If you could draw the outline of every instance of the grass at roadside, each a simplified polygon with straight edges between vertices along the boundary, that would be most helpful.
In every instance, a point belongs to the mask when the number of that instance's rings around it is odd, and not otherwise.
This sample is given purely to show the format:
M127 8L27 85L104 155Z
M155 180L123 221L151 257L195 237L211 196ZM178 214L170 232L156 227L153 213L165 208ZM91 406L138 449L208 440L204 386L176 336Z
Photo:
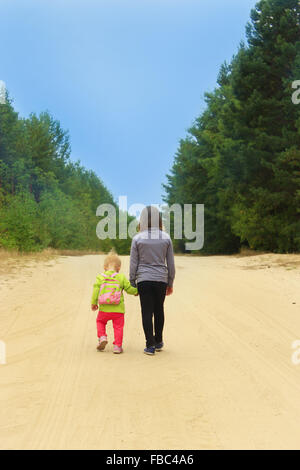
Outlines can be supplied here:
M0 275L7 274L11 274L20 268L24 267L28 267L28 265L37 262L46 262L51 261L56 259L60 256L79 256L101 254L100 252L90 251L70 250L66 250L46 249L40 252L25 252L11 251L0 249Z

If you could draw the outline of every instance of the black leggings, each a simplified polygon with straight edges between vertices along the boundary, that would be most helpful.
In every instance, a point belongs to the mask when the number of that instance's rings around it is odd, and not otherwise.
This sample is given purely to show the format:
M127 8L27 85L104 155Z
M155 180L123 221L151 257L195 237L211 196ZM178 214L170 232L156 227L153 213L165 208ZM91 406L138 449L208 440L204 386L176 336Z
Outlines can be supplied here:
M164 302L166 294L167 283L154 281L142 281L137 284L141 306L143 327L146 339L146 346L151 347L161 343L163 339L162 337L164 324ZM154 315L154 324L155 336L153 333L153 313Z

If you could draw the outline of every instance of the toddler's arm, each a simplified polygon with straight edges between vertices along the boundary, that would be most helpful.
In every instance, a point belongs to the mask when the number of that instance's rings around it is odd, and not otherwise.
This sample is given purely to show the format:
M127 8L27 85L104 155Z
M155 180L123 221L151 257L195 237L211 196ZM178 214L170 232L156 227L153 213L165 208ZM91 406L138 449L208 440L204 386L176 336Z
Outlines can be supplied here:
M101 277L99 276L97 276L96 281L93 288L92 298L91 300L92 310L96 310L97 309L92 307L98 306L98 302L99 292L101 284Z
M137 288L132 286L128 279L127 279L124 274L123 284L123 288L128 294L133 295L138 295L138 291Z

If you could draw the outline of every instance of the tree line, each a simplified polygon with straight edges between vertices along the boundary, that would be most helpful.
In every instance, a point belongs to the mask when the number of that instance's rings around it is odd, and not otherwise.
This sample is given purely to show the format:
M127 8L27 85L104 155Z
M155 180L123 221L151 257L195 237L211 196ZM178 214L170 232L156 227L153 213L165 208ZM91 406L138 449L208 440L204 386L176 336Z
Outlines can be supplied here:
M205 95L206 105L205 111L195 120L186 137L181 140L165 186L165 201L170 205L176 203L205 204L205 243L202 251L206 253L234 253L244 246L254 249L285 253L300 251L300 105L293 104L292 95L295 91L291 85L300 78L300 3L296 0L261 0L251 12L251 19L246 28L246 42L241 44L232 61L221 66L215 90ZM183 250L184 242L173 240L177 250Z
M95 173L86 169L78 162L70 160L71 148L69 135L49 113L44 112L39 115L32 114L26 119L20 117L13 107L11 99L7 96L6 102L0 105L0 247L24 251L35 251L51 247L56 249L87 250L107 251L114 246L120 254L129 252L130 240L99 240L96 235L96 227L99 220L96 216L96 209L100 204L107 203L114 205L118 214L118 209L112 195Z
M300 252L300 104L296 104L291 95L295 92L292 84L300 80L300 5L298 0L260 0L252 11L246 30L247 42L241 44L232 61L221 66L215 91L205 94L206 109L194 122L185 138L181 140L165 185L165 202L170 206L174 204L205 204L205 236L204 253L231 253L239 251L242 246L277 252ZM131 240L99 240L96 235L97 218L96 209L101 203L110 203L118 209L112 195L97 175L71 159L70 136L48 112L22 119L14 109L11 100L7 97L6 102L0 105L0 247L28 251L40 250L49 247L60 249L99 250L108 251L113 245L119 253L129 253ZM174 240L175 250L183 252L186 240Z

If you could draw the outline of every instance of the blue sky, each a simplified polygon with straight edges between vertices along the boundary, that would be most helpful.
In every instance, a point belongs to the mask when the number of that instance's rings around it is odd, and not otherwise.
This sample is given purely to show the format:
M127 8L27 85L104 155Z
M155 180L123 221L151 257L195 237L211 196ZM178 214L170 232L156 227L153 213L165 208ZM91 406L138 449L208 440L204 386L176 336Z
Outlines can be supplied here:
M119 195L128 195L128 205L135 203L161 203L166 173L170 170L179 141L183 137L196 116L200 114L204 106L203 94L214 89L219 69L224 60L230 61L245 33L245 25L257 0L0 0L0 80L4 80L17 109L24 118L32 112L39 113L45 109L62 122L62 127L69 130L72 144L72 158L98 174L117 200Z

